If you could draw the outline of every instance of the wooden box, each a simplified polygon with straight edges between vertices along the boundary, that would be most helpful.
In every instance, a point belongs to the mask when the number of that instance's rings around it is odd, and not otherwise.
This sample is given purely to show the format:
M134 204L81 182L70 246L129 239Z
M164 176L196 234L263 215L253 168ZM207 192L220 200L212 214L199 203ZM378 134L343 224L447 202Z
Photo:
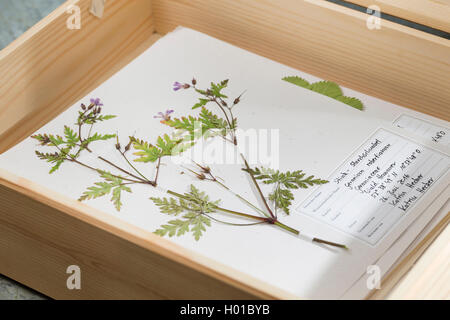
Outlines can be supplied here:
M162 35L181 25L192 28L269 58L373 96L450 121L450 40L383 20L380 29L370 30L366 24L368 15L324 0L299 1L295 0L107 0L103 19L89 14L91 0L68 1L32 28L0 53L0 153L5 151L28 136L92 90L150 46ZM0 171L0 272L53 298L172 298L208 299L221 298L245 299L250 298L284 299L298 298L182 248L164 239L123 222L117 218L65 197L4 171ZM449 220L449 215L388 277L374 297L406 297L391 289L446 226ZM449 242L449 227L420 260L429 268L442 257L441 249ZM423 283L417 293L435 289L422 278L418 263L402 281L403 287L417 289L417 283ZM66 267L76 263L82 268L83 290L67 290ZM71 14L66 12L71 3L81 7L81 30L70 30L65 25Z

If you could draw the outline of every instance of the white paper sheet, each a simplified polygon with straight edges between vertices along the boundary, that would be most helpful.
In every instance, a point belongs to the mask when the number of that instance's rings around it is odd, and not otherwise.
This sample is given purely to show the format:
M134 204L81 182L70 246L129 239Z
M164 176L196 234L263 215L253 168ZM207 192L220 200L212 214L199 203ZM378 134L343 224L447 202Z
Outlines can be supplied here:
M304 213L368 243L373 246L386 234L390 231L401 218L408 214L410 210L428 190L430 186L438 181L447 171L450 166L450 158L446 155L420 145L381 128L373 135L331 176L329 183L320 188L297 208L300 213Z
M190 109L197 100L197 95L191 91L173 92L171 86L174 81L189 81L195 75L200 87L229 78L228 96L235 97L247 90L235 111L241 128L259 130L275 130L274 140L278 134L279 165L282 170L302 169L318 177L329 178L336 168L379 128L383 127L403 135L406 131L391 125L402 113L433 121L438 120L344 88L345 95L359 97L367 108L362 112L327 97L282 81L283 76L298 75L312 82L319 79L248 52L189 29L179 29L160 40L135 60L72 107L42 128L39 132L61 132L63 125L72 123L81 102L88 102L89 97L101 97L106 113L119 115L115 119L100 125L100 132L118 132L124 146L127 142L127 137L131 135L152 141L160 134L172 131L153 118L156 113L170 108L175 110L174 117L198 113ZM189 235L171 239L176 243L289 292L308 298L339 298L365 273L366 266L378 260L405 230L435 199L448 186L448 172L411 208L409 213L374 246L370 245L309 216L292 211L291 216L281 217L283 222L311 235L347 244L351 249L346 251L324 247L298 238L271 226L263 225L243 228L214 224L198 243ZM246 205L210 182L198 182L187 174L179 175L183 168L165 159L160 175L160 189L156 190L143 186L133 187L133 194L124 196L124 207L120 213L116 212L108 199L102 198L87 202L91 206L112 214L146 230L153 231L171 218L160 213L154 204L148 200L149 196L166 196L160 190L170 188L179 192L187 191L187 186L191 183L208 192L213 200L219 198L227 208L253 213ZM28 139L0 156L0 167L26 178L47 186L65 195L77 199L86 187L99 180L96 174L71 164L63 164L59 172L48 176L49 165L35 158L34 150L38 148L34 140ZM213 168L234 191L245 196L255 203L257 199L240 164L211 164ZM113 161L126 165L115 150L114 143L95 145L95 152ZM295 191L296 200L292 209L302 203L315 189ZM443 152L438 146L426 140L414 139L415 143ZM90 164L98 163L94 156L85 154L82 160ZM142 170L149 175L154 175L154 167L143 165ZM219 141L215 140L208 145L212 148ZM258 144L266 141L259 135ZM261 155L257 160L264 162Z
M403 114L399 118L395 120L394 124L398 127L406 130L412 134L427 138L436 143L442 144L450 148L450 129L441 125L435 124L431 122L416 118L410 115Z

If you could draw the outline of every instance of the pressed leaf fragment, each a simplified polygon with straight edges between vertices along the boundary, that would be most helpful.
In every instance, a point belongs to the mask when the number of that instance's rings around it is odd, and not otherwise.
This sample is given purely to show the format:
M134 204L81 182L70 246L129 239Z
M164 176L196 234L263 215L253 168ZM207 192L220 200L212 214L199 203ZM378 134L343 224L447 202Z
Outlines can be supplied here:
M311 84L307 81L300 77L296 76L291 76L285 77L282 80L293 84L313 91L329 97L344 103L354 108L362 111L364 108L363 103L359 99L352 97L343 96L342 91L338 84L330 81L321 81Z

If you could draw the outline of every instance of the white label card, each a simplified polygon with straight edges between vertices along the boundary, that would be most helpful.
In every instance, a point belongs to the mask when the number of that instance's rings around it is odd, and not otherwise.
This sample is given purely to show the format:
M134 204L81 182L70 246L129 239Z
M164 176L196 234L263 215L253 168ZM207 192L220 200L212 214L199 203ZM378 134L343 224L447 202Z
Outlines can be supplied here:
M447 171L450 167L450 158L444 154L411 141L387 130L379 129L337 170L329 178L329 183L320 187L298 207L297 211L329 224L374 246L419 200Z
M405 114L399 117L394 123L395 126L402 128L410 132L427 139L431 139L431 141L450 147L450 129L440 126L434 124Z

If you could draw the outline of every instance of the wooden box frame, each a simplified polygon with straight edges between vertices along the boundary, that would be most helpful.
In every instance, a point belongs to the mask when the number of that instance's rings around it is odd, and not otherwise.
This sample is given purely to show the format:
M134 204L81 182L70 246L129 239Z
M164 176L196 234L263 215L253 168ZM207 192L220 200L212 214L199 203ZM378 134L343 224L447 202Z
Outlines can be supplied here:
M450 120L450 41L384 20L380 30L369 30L366 25L367 15L323 0L244 0L107 0L104 18L99 19L89 14L90 0L68 1L28 31L0 53L0 153L5 151L31 134L108 78L147 48L162 35L181 25L195 29L272 59L351 88L446 120ZM78 202L68 198L0 169L0 273L17 280L51 297L72 299L83 298L171 298L295 299L299 298L180 247L166 240ZM449 222L448 215L385 280L382 290L376 292L376 298L387 296L392 288ZM73 264L80 265L82 272L82 290L68 290L66 268ZM66 29L67 8L73 3L81 8L81 30ZM435 244L446 245L449 240L448 227ZM427 258L431 264L437 256L432 254Z

